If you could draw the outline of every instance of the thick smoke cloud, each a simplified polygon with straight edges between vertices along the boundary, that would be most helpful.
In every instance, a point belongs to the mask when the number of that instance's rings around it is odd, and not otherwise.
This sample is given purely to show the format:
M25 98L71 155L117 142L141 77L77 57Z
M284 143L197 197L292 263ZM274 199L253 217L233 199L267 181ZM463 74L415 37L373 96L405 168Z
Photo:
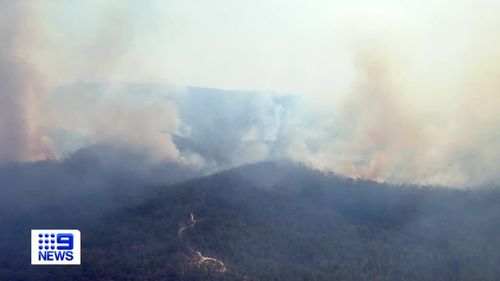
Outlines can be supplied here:
M33 19L28 2L22 1L0 1L1 8L0 15L0 163L8 161L29 161L53 158L50 139L41 134L36 123L38 111L37 105L44 91L45 86L40 74L30 60L29 53L34 47L36 38L31 34L37 34L37 24L30 21Z
M154 159L159 160L168 159L181 161L179 153L168 132L178 132L180 124L176 104L165 100L140 99L143 94L140 89L127 89L122 85L114 85L93 86L89 84L81 84L74 87L61 87L47 100L44 106L51 113L46 115L46 123L49 123L54 140L62 153L70 153L81 147L100 143L125 145L137 149L155 149Z
M58 87L46 106L52 108L51 118L45 122L52 124L50 134L58 150L64 155L84 146L99 143L121 143L132 147L154 150L156 159L169 159L211 170L217 170L276 157L285 157L284 150L276 145L281 139L283 124L289 115L293 114L296 98L268 93L227 91L199 88L182 88L159 85L119 83L115 84L77 84Z
M353 177L401 183L444 185L459 187L494 184L499 179L496 171L500 165L499 145L496 141L500 118L496 109L500 102L498 93L499 85L497 81L498 73L490 64L498 59L498 53L480 45L467 55L472 63L463 65L460 70L446 75L456 77L433 82L427 77L414 76L408 79L408 72L407 58L398 56L393 50L374 45L357 53L353 61L356 70L353 83L339 106L332 106L334 111L315 106L319 113L305 112L310 116L314 116L315 125L291 130L289 137L293 140L289 153L291 157L314 167L347 175ZM417 99L429 93L445 96L423 104ZM492 60L488 62L480 50L484 50ZM320 112L327 112L331 118L323 118ZM438 75L433 69L427 69L431 73Z
M151 149L156 159L169 159L213 171L262 160L281 158L291 158L319 169L334 172L356 178L365 178L388 182L467 186L488 184L495 181L496 153L495 130L487 131L478 126L496 126L495 124L462 117L464 124L473 123L470 127L456 127L441 123L434 117L422 118L419 111L401 94L406 89L400 82L398 64L385 54L372 51L360 54L357 61L357 75L349 94L335 111L325 113L315 107L306 108L303 97L266 93L227 91L196 88L176 88L143 84L76 84L60 88L53 97L53 111L62 114L54 119L50 135L59 151L70 153L80 147L98 143L119 143ZM483 147L474 146L482 141ZM495 115L490 111L488 118Z
M406 90L403 80L404 67L400 62L397 54L391 52L380 46L370 45L369 47L360 49L353 60L355 71L353 83L340 104L321 117L321 113L308 112L304 113L313 117L314 125L292 130L290 135L293 140L289 152L292 158L318 168L343 174L352 177L384 181L409 182L426 180L422 164L428 161L433 148L433 133L428 124L422 121L416 110L404 95ZM302 137L298 137L302 130Z
M247 17L238 17L239 5L208 5L202 14L192 10L197 5L173 3L164 12L161 5L143 5L133 1L92 3L77 11L83 23L63 25L66 9L47 9L39 14L25 2L6 2L2 3L0 55L0 162L62 158L84 147L100 144L115 144L133 149L155 151L148 154L152 163L166 159L212 171L271 158L291 158L317 168L355 177L381 181L466 186L488 184L498 180L500 149L497 140L500 129L498 68L499 54L497 4L487 1L459 1L454 5L435 4L417 5L391 2L367 5L363 9L357 5L339 5L338 9L311 9L321 20L306 17L303 22L292 21L290 16L303 11L300 5L292 5L282 12L279 22L294 24L294 38L288 38L286 24L276 24L271 16L264 29L272 32L260 38L262 26L255 21L265 4L249 5ZM236 85L241 88L291 89L301 93L291 95L254 91L223 91L187 86L200 84L220 87ZM39 49L40 38L43 25L49 28L51 41L48 49ZM183 82L187 87L169 87L151 83L158 80L162 82ZM242 19L237 26L246 32L235 32L222 18L229 21ZM65 87L47 81L68 82ZM199 26L204 18L210 29ZM99 83L73 83L80 80ZM205 18L205 14L224 17ZM59 20L51 23L52 15Z
M358 73L351 91L346 98L343 105L340 109L339 123L346 124L341 135L344 157L339 164L342 172L350 176L373 179L383 180L392 173L391 168L404 166L409 167L408 163L414 162L418 156L409 151L414 150L421 151L430 144L426 142L428 136L424 134L424 130L411 108L402 97L401 93L403 89L398 83L398 67L389 55L380 50L374 49L368 49L359 54L355 61Z

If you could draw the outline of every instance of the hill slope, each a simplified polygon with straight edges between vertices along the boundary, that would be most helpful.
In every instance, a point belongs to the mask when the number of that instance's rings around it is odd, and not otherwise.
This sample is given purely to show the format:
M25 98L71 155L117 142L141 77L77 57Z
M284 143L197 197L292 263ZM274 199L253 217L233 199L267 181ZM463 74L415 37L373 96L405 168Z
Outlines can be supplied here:
M78 218L67 226L82 229L83 248L82 267L29 267L27 241L18 241L23 247L19 257L7 261L9 268L0 268L0 280L243 280L498 280L500 276L500 205L500 192L483 190L466 191L385 185L367 181L356 181L322 173L289 163L267 162L246 166L171 186L158 188L143 202L107 213L106 217L79 225ZM200 262L200 256L216 259L225 265L227 272L214 262ZM62 226L55 221L43 227Z

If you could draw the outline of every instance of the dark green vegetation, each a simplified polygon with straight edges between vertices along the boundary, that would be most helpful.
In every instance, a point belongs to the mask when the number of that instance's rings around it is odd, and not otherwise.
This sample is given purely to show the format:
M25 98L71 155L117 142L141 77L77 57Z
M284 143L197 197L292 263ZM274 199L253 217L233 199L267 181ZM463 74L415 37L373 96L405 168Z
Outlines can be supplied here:
M9 219L2 217L1 225L0 280L310 280L500 280L500 192L495 190L458 191L441 188L426 188L385 185L367 181L355 181L325 174L288 163L259 163L169 186L151 188L140 200L126 201L125 205L98 213L99 204L71 202L74 207L83 211L74 213L64 205L46 208L37 216ZM37 227L73 227L81 229L83 241L82 267L34 267L29 265L29 229ZM222 274L209 267L197 267L177 234L181 222L188 219L192 212L200 222L184 234L187 242L205 255L222 259L230 271ZM52 216L46 216L44 212L51 212Z

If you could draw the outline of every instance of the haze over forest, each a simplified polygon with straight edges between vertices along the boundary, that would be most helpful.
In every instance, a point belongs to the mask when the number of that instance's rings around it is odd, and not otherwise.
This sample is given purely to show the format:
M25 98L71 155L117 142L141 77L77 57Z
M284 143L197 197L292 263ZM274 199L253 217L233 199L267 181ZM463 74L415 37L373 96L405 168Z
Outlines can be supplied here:
M448 280L499 280L500 248L500 172L500 2L491 0L426 1L392 0L257 0L253 1L133 0L58 0L22 1L0 0L0 237L0 266L0 280ZM29 230L34 229L80 229L82 233L82 265L74 267L34 267L29 265Z

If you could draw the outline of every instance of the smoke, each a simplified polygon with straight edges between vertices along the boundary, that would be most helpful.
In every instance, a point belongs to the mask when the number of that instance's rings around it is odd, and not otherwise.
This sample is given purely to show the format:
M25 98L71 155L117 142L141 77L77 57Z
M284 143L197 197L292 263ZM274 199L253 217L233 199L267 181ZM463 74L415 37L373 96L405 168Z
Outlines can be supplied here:
M70 153L85 146L103 143L108 144L118 144L128 146L135 149L143 149L156 151L152 155L157 160L169 159L183 161L169 134L174 133L180 129L180 124L177 107L174 103L166 101L138 100L143 93L132 91L132 94L122 87L109 85L100 89L82 86L78 87L71 87L57 94L53 94L43 107L51 109L51 113L44 122L50 125L51 131L54 136L54 140L62 153Z
M498 71L491 65L498 61L498 52L489 50L490 46L478 41L473 49L464 54L464 64L457 70L443 74L445 79L435 81L439 75L435 69L427 69L428 73L437 77L418 76L406 53L378 44L367 44L365 48L361 48L354 57L355 74L351 86L340 103L334 104L328 99L321 99L329 108L316 105L302 113L313 118L314 126L305 124L289 131L288 136L291 141L289 152L292 158L320 169L337 172L351 177L393 182L441 185L460 187L492 184L499 179L496 171L500 165L498 138L500 116L497 109L500 104ZM433 94L438 97L425 100L420 98Z
M54 157L50 139L38 130L37 119L37 106L45 89L44 81L34 65L30 60L29 53L31 49L35 48L36 38L31 34L38 34L38 27L34 19L31 8L26 1L0 1L2 8L0 12L0 162L13 161L31 161L50 158Z
M497 141L500 121L499 71L500 53L498 4L484 0L477 4L470 1L459 1L451 6L443 2L418 5L403 1L361 5L332 3L313 6L296 3L283 6L278 0L272 8L264 2L246 6L243 13L239 4L211 5L187 3L147 4L131 1L88 2L80 7L44 2L35 9L25 2L13 3L6 1L1 15L0 94L0 161L31 161L64 156L84 147L101 143L126 145L132 149L152 150L155 160L168 159L183 163L219 169L274 158L291 158L317 168L355 177L382 181L460 186L488 184L498 180L500 149ZM299 94L290 95L262 92L223 91L186 87L200 84L225 88L282 89ZM151 81L185 83L185 88L164 87ZM296 16L308 10L315 17L305 14L298 22ZM271 10L280 7L278 20ZM79 19L76 23L68 20L67 14ZM57 86L53 81L67 83L67 87ZM254 19L265 16L265 24ZM94 83L73 83L82 80Z
M350 135L344 140L346 145L345 149L346 157L342 164L342 171L348 175L357 177L384 180L391 171L389 169L397 165L404 165L404 162L415 161L410 158L418 155L407 153L413 149L421 150L427 145L425 132L414 113L412 108L406 104L401 94L403 90L398 81L398 67L387 54L376 49L370 49L359 55L356 62L358 72L355 85L345 101L345 105L341 109L341 117L340 122L344 122L349 128Z
M351 32L351 68L345 67L345 71L353 74L350 84L345 90L333 91L323 90L331 95L302 96L302 103L309 106L298 119L314 120L296 128L288 129L289 154L293 158L314 167L355 177L383 181L468 187L480 185L491 185L500 179L496 170L500 167L498 137L500 116L497 109L500 101L498 77L499 47L498 18L493 15L500 7L491 1L482 1L477 5L468 1L461 1L454 5L425 5L425 11L420 7L412 7L412 15L397 5L393 5L394 11L367 7L365 11L356 8L349 11L350 23L343 29ZM409 15L405 19L399 15Z
M151 157L158 161L165 159L178 159L178 153L169 135L162 132L175 132L179 124L176 115L176 105L167 103L149 103L139 106L133 101L123 99L119 96L108 96L97 104L85 101L85 92L78 92L61 99L54 98L54 82L63 79L69 75L73 77L86 77L90 80L112 80L130 44L127 23L129 18L127 4L117 9L115 5L105 6L104 15L85 39L68 38L54 30L45 30L48 25L41 16L42 8L35 3L25 2L1 1L0 44L0 162L15 161L26 162L59 158L84 146L101 143L125 145L133 149L148 149L157 151ZM53 139L67 133L80 135L80 142L72 144L72 149L68 151L53 149ZM108 92L116 93L112 87L108 87ZM82 45L74 46L73 41L78 41Z
M57 88L45 107L52 108L50 117L43 122L50 125L50 134L59 152L63 154L70 154L77 149L93 144L104 143L120 143L131 147L152 150L157 161L166 158L184 163L217 170L268 159L279 152L275 144L280 141L281 121L293 112L293 98L265 93L255 93L194 88L182 88L159 85L118 83L116 84L76 84Z

